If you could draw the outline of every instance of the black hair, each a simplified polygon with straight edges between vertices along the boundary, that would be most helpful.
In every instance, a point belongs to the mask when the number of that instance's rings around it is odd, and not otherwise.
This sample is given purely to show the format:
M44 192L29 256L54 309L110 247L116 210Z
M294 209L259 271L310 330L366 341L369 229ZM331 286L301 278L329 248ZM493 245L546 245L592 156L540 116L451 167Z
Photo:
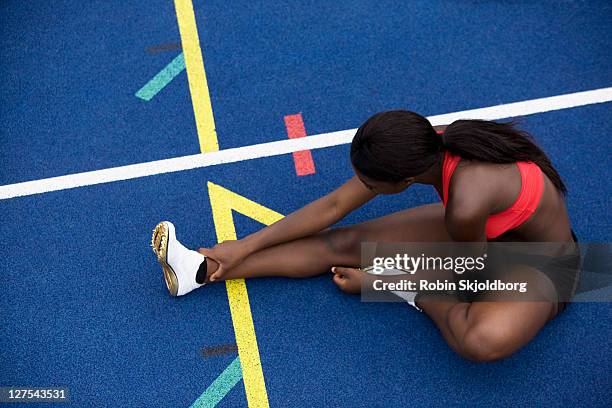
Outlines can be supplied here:
M437 133L427 118L410 111L396 110L376 114L367 120L357 131L352 141L350 154L353 166L362 174L375 180L397 182L423 173L441 160L443 151L448 151L465 159L504 164L520 161L530 161L538 165L560 192L565 194L566 188L560 176L545 153L535 143L527 132L517 129L514 122L501 123L483 120L458 120L449 125L441 136Z

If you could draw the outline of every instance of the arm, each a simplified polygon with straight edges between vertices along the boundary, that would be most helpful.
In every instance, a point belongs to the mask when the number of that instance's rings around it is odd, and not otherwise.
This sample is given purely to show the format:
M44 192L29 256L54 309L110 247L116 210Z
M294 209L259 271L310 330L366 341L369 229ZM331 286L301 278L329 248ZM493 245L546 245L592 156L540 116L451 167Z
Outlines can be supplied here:
M488 212L484 212L477 206L465 207L459 209L447 210L445 217L445 224L450 235L453 240L459 242L486 242L486 220L488 216Z
M311 235L318 232L342 219L345 215L372 199L376 194L370 191L355 175L336 190L296 211L271 225L264 228L240 240L234 241L226 241L216 245L211 249L201 248L197 251L221 264L218 270L211 277L211 281L218 279L229 270L240 264L246 257L255 252L275 245Z
M445 221L446 227L452 239L459 242L486 242L486 223L489 216L493 211L497 203L497 191L489 176L489 170L474 166L455 170L449 190L449 195L445 212Z
M314 234L335 223L352 211L366 203L376 196L354 175L350 180L332 192L294 212L273 224L246 237L241 240L247 250L251 253L268 247Z

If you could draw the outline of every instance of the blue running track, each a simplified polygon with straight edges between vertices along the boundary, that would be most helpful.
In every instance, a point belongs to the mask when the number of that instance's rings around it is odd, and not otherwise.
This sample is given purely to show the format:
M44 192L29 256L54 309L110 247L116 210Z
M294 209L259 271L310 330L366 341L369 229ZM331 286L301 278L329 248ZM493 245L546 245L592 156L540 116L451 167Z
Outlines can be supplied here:
M68 386L73 407L113 406L186 407L194 403L225 369L239 374L236 351L204 357L202 349L236 342L225 285L212 284L181 298L170 298L149 245L151 230L159 220L172 219L184 244L193 248L217 243L206 182L212 182L285 215L338 186L352 175L347 144L312 151L316 174L298 177L290 154L28 196L0 200L0 317L0 386ZM407 108L428 116L612 86L612 5L609 1L465 2L433 1L202 1L193 2L220 148L225 149L287 139L284 116L301 112L308 135L355 128L376 111ZM269 402L271 407L609 406L612 395L612 306L608 303L576 303L546 327L532 343L508 360L480 366L455 356L427 317L404 304L366 303L338 291L329 275L307 280L270 279L246 281ZM180 64L171 66L171 75L147 102L135 94L182 53L181 49L147 51L150 47L181 42L174 5L171 0L82 2L71 0L32 3L9 0L0 3L0 185L200 153L187 75ZM568 205L574 229L582 242L609 242L611 228L612 102L525 116L519 121L547 151L569 187ZM346 225L437 200L433 190L415 186L399 196L381 197L342 220ZM217 406L247 406L244 384L236 376ZM246 236L262 225L236 213L237 236Z

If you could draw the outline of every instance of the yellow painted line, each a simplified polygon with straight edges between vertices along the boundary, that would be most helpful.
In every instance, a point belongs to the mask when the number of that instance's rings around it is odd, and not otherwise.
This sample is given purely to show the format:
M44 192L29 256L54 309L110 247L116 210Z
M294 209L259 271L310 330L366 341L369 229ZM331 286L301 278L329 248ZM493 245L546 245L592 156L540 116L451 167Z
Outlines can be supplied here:
M201 153L216 151L220 150L219 149L212 108L208 86L195 18L192 2L191 0L175 0L175 7L181 39L192 102Z
M245 279L227 280L226 285L235 334L248 404L249 408L269 407L268 399L254 326ZM283 215L211 182L207 182L214 223L218 242L237 239L232 211L236 211L265 225L269 225L281 219Z
M181 39L201 153L218 151L219 149L212 108L192 2L191 0L175 0L175 6ZM269 408L268 400L246 285L243 279L226 281L226 285L247 399L249 408ZM228 190L209 182L208 188L218 242L237 239L231 210L237 211L267 225L281 219L282 215L260 205Z

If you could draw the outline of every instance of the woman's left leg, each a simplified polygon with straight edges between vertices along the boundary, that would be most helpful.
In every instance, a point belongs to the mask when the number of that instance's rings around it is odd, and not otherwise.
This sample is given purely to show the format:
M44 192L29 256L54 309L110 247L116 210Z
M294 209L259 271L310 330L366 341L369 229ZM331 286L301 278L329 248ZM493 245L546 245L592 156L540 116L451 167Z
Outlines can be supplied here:
M530 342L552 317L557 314L557 295L553 283L539 270L519 265L517 270L513 270L513 281L524 282L533 289L528 298L514 295L516 299L510 300L508 296L496 299L491 293L484 293L474 302L463 301L456 293L448 294L421 292L416 301L419 308L432 319L451 348L464 358L479 362L488 362L508 357ZM343 268L349 281L373 280L372 278L354 268ZM348 293L358 293L353 290Z
M519 282L526 282L530 290L529 295L512 294L516 299L512 300L507 297L496 300L491 293L481 295L479 300L472 302L465 302L454 296L422 295L417 304L436 324L444 338L452 349L462 356L473 361L486 362L501 359L509 356L530 342L544 326L549 321L558 313L557 293L553 284L543 273L534 268L519 265L513 267L505 276Z
M417 303L423 310L436 324L444 338L452 349L460 355L470 360L480 362L488 362L508 357L531 341L544 326L554 315L556 307L555 303L544 301L509 301L475 302L469 303L460 301L456 298L450 296L446 299L429 299L425 297Z

